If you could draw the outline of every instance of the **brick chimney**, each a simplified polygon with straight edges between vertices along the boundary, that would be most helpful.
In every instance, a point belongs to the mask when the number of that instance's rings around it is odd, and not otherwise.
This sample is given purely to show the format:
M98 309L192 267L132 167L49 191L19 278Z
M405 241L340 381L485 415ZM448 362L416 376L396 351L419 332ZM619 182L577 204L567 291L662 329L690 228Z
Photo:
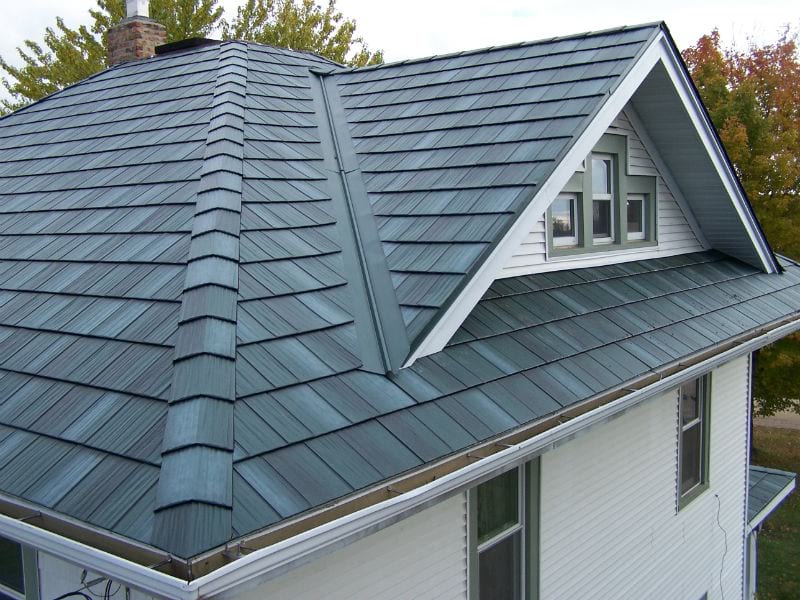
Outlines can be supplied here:
M151 57L155 54L155 47L166 43L166 30L164 26L149 18L149 0L126 0L126 18L109 30L107 38L108 46L108 62L109 66Z

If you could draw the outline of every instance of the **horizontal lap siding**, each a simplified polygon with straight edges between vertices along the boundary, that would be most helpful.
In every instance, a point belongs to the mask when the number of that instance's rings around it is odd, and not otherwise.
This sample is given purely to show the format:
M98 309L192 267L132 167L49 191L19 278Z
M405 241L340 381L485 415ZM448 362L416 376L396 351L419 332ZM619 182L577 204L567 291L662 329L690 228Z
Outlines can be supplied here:
M668 185L660 175L650 155L623 111L608 129L608 133L628 136L629 170L630 175L657 176L658 211L657 218L657 228L658 246L630 251L622 251L609 254L605 263L616 263L626 256L633 260L640 260L655 257L700 251L704 249L701 242L697 238ZM586 265L590 262L594 265L603 263L603 255L596 253L582 255L570 260L547 261L547 244L545 219L543 215L533 225L529 234L514 253L501 273L501 277L512 277L554 268L569 269Z
M272 600L321 599L329 600L430 599L466 599L466 513L465 496L461 494L440 503L390 527L301 567L238 597L241 600L259 600L265 598Z
M712 386L710 461L711 487L676 515L677 433L677 394L673 392L651 399L618 418L542 456L541 505L541 597L549 600L589 598L653 598L683 600L699 599L706 591L710 600L720 599L720 570L726 599L741 598L745 479L747 457L748 361L742 357L714 371ZM720 522L727 534L727 553L723 559L726 536L717 523L717 493L721 503Z

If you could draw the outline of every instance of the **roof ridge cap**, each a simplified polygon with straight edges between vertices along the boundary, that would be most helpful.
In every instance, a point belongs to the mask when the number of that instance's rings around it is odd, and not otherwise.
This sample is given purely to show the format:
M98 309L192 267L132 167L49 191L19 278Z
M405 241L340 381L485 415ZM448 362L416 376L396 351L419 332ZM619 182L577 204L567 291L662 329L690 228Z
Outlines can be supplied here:
M248 71L248 46L241 42L230 42L220 46L216 81L194 216L175 350L170 401L162 449L162 464L158 482L153 543L172 553L186 558L228 541L232 532L233 407L235 396L236 324L244 148L244 117Z

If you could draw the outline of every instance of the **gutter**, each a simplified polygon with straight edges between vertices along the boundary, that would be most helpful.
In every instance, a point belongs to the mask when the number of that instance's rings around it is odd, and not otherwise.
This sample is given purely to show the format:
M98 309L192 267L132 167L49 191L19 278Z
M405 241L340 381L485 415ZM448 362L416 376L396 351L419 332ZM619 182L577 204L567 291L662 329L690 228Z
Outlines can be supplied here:
M377 489L389 495L393 490L397 495L311 527L308 522L318 522L328 513L343 509L377 490L371 490L275 528L243 539L237 548L263 546L190 582L72 540L17 519L0 515L0 534L85 568L102 573L110 578L155 597L176 600L196 600L201 598L226 597L261 584L330 552L363 538L562 444L584 430L603 423L652 397L712 370L733 359L750 353L800 329L800 313L733 339L723 345L724 351L714 354L707 351L647 374L632 382L567 408L555 415L523 427L436 463L425 470L434 479L403 491L402 486L420 473L406 474ZM233 544L199 558L191 564L212 567L237 546ZM271 537L305 524L306 528L271 543ZM463 460L474 461L448 472L443 470Z

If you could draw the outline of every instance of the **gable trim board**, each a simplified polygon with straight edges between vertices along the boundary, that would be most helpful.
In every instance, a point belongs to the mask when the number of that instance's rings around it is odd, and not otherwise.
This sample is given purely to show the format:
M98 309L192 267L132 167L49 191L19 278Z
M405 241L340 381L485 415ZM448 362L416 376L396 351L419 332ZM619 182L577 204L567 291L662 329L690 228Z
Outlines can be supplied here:
M238 545L226 546L187 562L167 558L174 568L184 563L188 577L214 562L222 566L190 581L155 570L161 565L145 566L30 524L23 518L16 519L0 514L0 535L58 556L79 566L104 573L111 578L159 598L178 600L195 600L253 587L404 519L444 499L495 476L573 438L580 433L609 420L648 399L800 330L800 318L795 315L776 324L725 343L725 350L717 354L704 353L693 362L689 359L659 371L653 371L640 378L643 387L637 389L634 382L560 411L542 421L537 421L459 454L460 464L429 482L406 490L395 496L324 522L324 512L343 508L352 498L302 517L284 522L278 527L239 540ZM323 523L306 530L300 529L282 540L255 550L230 562L218 560L240 546L256 547L259 539L281 529L298 527L298 522ZM386 496L393 489L399 490L403 475L378 487ZM425 467L422 472L434 470L455 459L451 457ZM69 520L73 528L82 526L53 512L53 521ZM356 500L375 492L373 487L356 495ZM420 470L404 477L419 476ZM463 459L476 461L463 465ZM41 511L50 518L50 511Z
M588 126L561 157L556 159L557 166L488 255L443 308L419 341L404 366L410 366L419 358L433 354L442 350L498 275L527 235L531 223L543 214L582 162L654 69L662 65L679 95L681 102L700 138L747 234L761 268L768 273L780 272L780 268L766 240L694 87L687 75L666 28L662 25L604 102L592 117Z

